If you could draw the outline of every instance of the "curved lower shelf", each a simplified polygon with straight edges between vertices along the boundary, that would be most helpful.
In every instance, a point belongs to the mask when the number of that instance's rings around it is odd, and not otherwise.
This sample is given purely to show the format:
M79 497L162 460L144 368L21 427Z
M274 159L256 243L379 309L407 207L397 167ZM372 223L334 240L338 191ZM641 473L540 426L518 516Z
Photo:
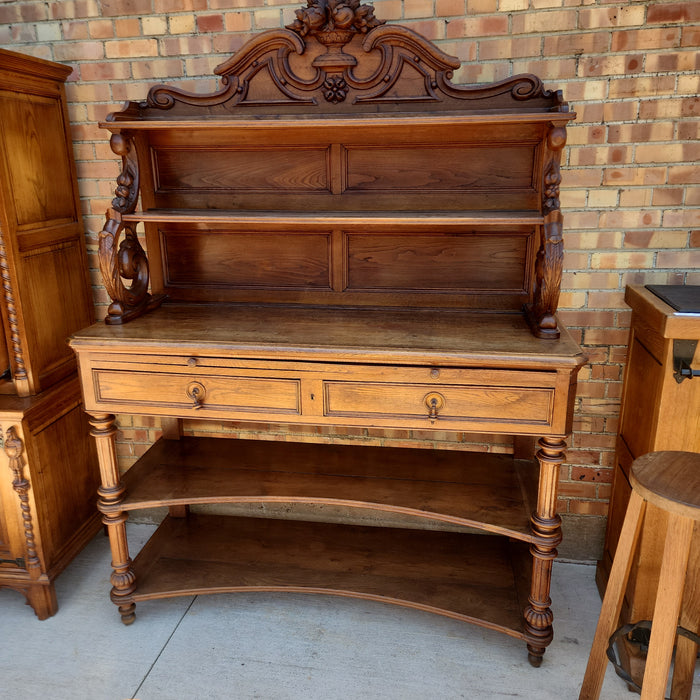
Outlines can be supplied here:
M133 562L137 591L120 601L124 603L187 595L230 592L270 591L331 594L385 602L444 615L528 640L523 628L523 611L528 601L531 568L528 547L523 543L496 536L239 517L216 515L191 514L183 518L167 517Z
M539 469L532 460L516 460L507 455L438 450L302 443L194 437L184 437L178 440L159 440L124 475L125 498L117 504L100 508L105 513L165 506L234 503L290 503L330 505L392 513L482 530L532 543L538 541L530 526Z

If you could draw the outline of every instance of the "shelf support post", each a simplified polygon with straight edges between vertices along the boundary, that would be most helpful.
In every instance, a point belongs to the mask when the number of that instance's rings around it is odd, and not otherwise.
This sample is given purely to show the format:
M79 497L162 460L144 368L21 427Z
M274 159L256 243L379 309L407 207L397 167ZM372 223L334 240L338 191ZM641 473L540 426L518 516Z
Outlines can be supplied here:
M117 605L124 625L131 624L135 618L135 605L131 597L136 588L135 575L132 569L132 561L129 555L125 524L129 514L119 508L124 496L124 488L121 482L118 467L115 438L117 431L114 415L105 413L88 413L92 434L96 442L101 479L101 485L98 490L98 508L103 515L103 522L107 528L112 556L113 572L110 579L113 587L110 596L113 603Z
M536 667L540 666L546 647L553 640L553 614L551 608L550 590L552 566L557 554L556 546L561 542L561 519L557 512L557 495L560 467L563 461L566 442L560 438L542 437L538 443L540 447L536 454L540 467L539 489L536 509L531 518L532 531L538 540L532 544L530 551L533 557L533 565L529 603L525 610L525 629L528 640L528 658L531 664Z

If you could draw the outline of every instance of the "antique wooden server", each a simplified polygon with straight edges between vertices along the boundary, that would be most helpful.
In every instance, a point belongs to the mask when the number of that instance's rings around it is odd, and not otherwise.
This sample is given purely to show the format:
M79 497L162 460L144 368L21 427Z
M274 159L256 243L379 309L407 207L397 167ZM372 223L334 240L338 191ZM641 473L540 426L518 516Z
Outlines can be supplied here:
M459 63L409 29L383 24L367 4L311 0L288 28L262 32L217 69L221 90L201 96L160 85L107 119L112 148L124 164L100 242L100 264L112 301L106 321L74 335L84 394L101 460L100 502L113 550L112 598L126 623L133 621L136 601L183 594L224 591L279 590L338 594L392 602L467 620L524 640L536 666L552 638L549 574L562 534L556 508L559 469L571 427L576 375L585 358L556 318L562 261L562 224L558 196L565 125L574 117L558 92L548 92L534 75L521 75L495 84L467 87L449 81ZM193 418L374 428L418 429L428 442L434 430L540 436L537 460L457 451L223 440L182 436L181 420ZM424 530L213 515L189 506L214 503L321 504L404 515ZM115 412L163 417L164 436L121 478L115 455ZM130 510L168 505L171 512L133 563L130 557L124 525ZM148 259L135 228L143 222Z

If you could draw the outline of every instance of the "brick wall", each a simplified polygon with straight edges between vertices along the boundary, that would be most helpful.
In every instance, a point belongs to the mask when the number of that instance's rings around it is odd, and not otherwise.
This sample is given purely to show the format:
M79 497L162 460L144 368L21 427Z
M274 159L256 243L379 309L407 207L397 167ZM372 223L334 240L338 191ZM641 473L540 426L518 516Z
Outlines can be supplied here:
M521 72L536 72L549 87L560 88L579 116L569 129L561 202L565 214L566 240L561 316L589 353L590 363L580 375L574 431L560 487L560 509L565 519L567 554L578 558L597 555L610 493L613 455L629 316L622 297L626 283L700 283L700 98L700 3L696 0L375 0L377 17L408 25L463 61L455 82L487 82ZM96 237L113 194L119 164L97 122L128 99L143 99L152 83L169 82L199 93L214 89L213 69L255 32L289 23L303 0L0 0L0 46L72 65L74 70L67 88L88 246L94 260ZM420 437L414 432L296 430L279 426L230 425L227 431L247 438L271 427L271 436L280 439L336 440L405 445ZM121 416L120 458L125 469L158 434L158 421ZM448 433L433 435L435 443L455 447L467 442L476 450L510 451L511 441ZM97 272L92 271L99 317L108 301ZM189 425L191 431L215 431L217 425Z

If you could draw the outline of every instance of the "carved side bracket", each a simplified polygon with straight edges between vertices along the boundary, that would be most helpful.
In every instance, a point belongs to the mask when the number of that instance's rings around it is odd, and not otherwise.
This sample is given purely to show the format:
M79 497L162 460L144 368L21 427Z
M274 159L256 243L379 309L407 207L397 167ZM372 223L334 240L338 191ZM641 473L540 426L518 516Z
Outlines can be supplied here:
M543 234L536 262L534 298L533 304L526 309L529 321L535 334L543 338L558 338L560 334L555 316L558 304L562 276L564 251L563 242L563 218L560 210L559 191L561 180L560 165L561 153L566 141L566 129L562 126L552 124L547 137L547 146L543 187L543 208L544 219Z
M122 222L122 214L132 213L136 207L139 191L139 175L138 160L132 138L119 132L111 136L110 144L113 151L122 158L122 170L117 179L117 186L111 209L106 212L106 223L98 238L98 259L105 289L112 300L105 321L109 324L121 324L160 304L164 296L154 297L148 292L149 282L149 268L147 256L134 230ZM132 280L131 285L127 287L123 280ZM120 240L122 232L125 236Z
M33 577L38 576L41 571L40 561L37 553L29 497L30 483L24 476L24 461L23 457L24 449L24 443L19 437L15 427L11 426L7 429L4 444L4 450L9 460L9 466L13 473L13 488L19 496L27 554L26 567Z

